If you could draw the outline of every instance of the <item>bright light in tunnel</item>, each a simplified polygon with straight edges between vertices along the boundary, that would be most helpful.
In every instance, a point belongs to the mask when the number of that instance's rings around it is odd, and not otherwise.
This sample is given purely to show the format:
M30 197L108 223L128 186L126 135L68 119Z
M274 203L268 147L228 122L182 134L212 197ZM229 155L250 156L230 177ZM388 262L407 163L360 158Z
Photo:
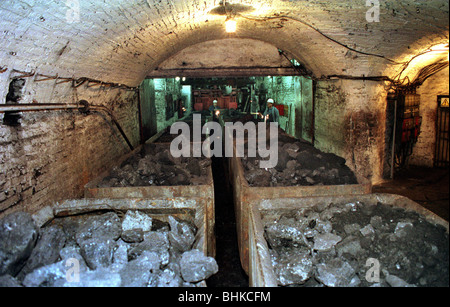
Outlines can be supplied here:
M449 45L447 44L440 44L432 47L427 50L426 50L413 59L410 64L416 65L420 65L424 63L441 61L445 59L445 55L446 56L448 61Z
M235 33L237 28L237 24L235 20L233 19L227 19L226 23L225 21L226 32L229 33Z
M440 45L436 45L430 48L431 51L440 52L449 52L449 44L438 44Z
M447 61L449 61L449 44L441 44L434 46L429 50L431 50L430 53L439 54L444 54L444 56L446 52L447 56Z
M445 61L449 61L449 44L438 44L419 53L412 58L408 63L401 73L398 79L402 79L408 76L410 80L413 80L419 71L423 68L429 65L436 63Z

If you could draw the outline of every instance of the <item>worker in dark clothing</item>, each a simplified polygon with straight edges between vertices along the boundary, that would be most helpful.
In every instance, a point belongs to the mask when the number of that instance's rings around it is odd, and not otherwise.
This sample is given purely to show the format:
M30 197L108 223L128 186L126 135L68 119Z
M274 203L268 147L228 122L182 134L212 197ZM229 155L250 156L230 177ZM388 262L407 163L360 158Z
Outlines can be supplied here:
M259 113L259 114L265 121L269 123L274 122L279 123L279 113L278 109L274 107L274 100L272 99L268 99L267 103L267 107L265 112L264 113L264 114Z
M218 106L218 101L214 99L213 104L209 109L210 113L211 111L212 120L217 122L220 114L220 110Z

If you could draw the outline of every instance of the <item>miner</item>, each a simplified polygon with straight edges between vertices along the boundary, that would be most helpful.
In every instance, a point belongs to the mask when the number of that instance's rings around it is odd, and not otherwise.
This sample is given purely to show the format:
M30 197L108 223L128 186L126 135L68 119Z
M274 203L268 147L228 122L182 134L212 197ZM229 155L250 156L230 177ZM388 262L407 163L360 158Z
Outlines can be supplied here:
M265 112L264 113L264 114L259 113L260 116L268 123L274 122L275 123L279 123L279 113L278 109L274 107L274 100L272 99L268 99L267 103L267 107Z

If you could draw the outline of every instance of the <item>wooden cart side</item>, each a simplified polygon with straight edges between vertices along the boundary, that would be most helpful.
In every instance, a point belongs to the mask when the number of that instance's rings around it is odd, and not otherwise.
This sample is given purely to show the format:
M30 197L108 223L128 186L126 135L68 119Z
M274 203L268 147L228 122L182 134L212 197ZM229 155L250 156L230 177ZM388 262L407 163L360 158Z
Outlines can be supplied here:
M261 220L261 215L259 210L258 203L253 203L250 208L249 213L249 260L249 283L250 287L277 287L277 279L272 264L268 246L264 236L264 229Z

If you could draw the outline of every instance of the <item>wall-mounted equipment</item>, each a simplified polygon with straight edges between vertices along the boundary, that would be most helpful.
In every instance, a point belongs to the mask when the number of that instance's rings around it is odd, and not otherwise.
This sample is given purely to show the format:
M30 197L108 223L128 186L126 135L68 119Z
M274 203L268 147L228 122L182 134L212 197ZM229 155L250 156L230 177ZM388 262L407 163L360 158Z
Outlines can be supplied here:
M438 98L437 121L436 122L436 143L435 148L434 167L449 167L450 144L449 137L449 128L450 124L449 109L449 95L439 95Z
M407 162L407 158L412 154L414 145L416 144L421 130L422 118L420 115L420 95L408 93L409 94L399 94L397 98L397 119L395 143L395 158L396 166L401 167L405 166Z

